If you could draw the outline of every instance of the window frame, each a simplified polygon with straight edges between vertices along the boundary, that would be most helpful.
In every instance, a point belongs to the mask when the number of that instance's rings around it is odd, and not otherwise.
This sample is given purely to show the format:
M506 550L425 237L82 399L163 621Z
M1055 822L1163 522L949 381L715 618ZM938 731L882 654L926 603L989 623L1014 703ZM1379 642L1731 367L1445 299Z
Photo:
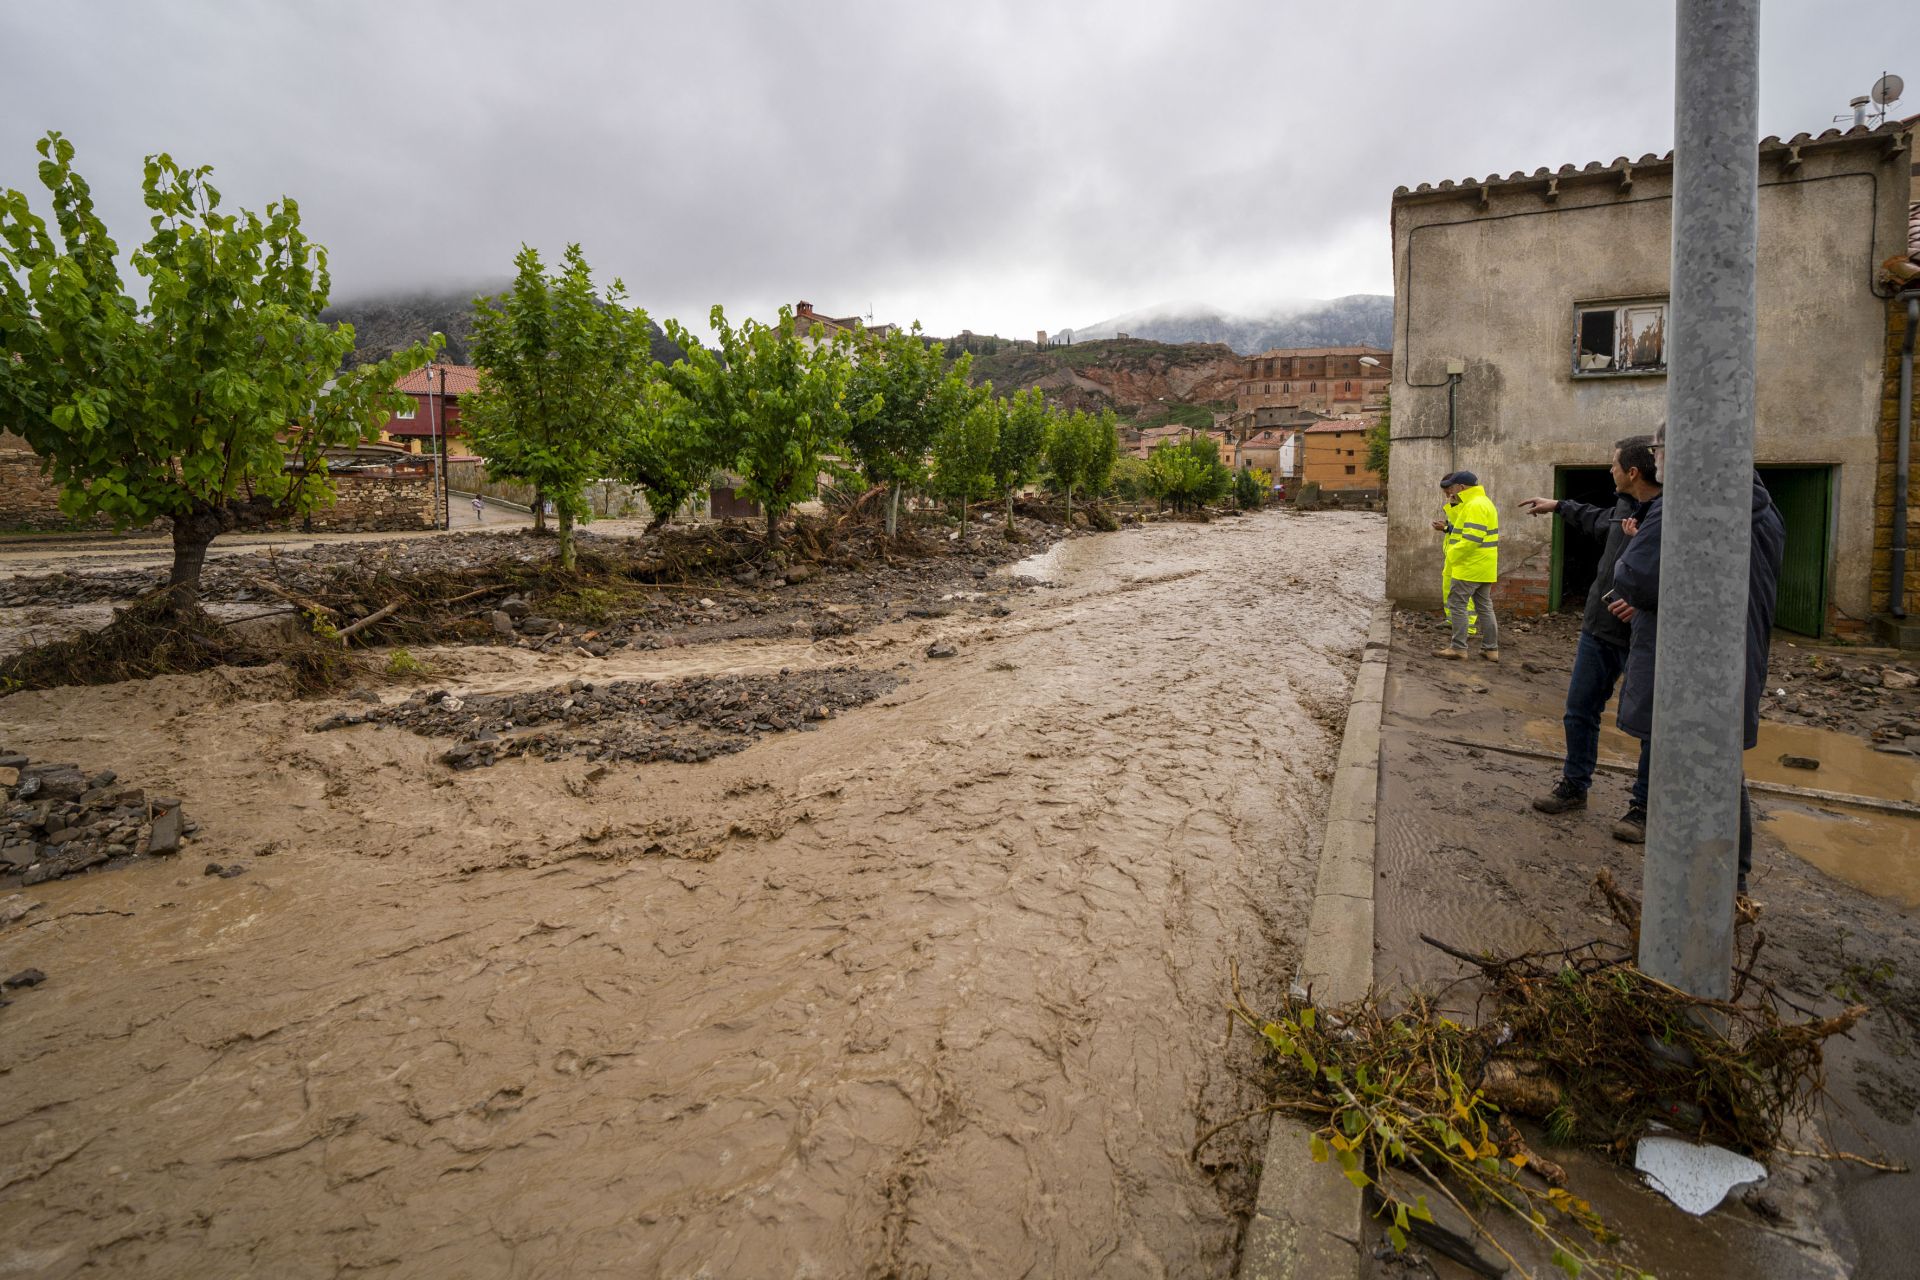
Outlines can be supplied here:
M1671 317L1671 295L1633 295L1624 297L1577 300L1572 304L1568 352L1570 376L1577 381L1599 381L1623 378L1665 377L1670 367L1670 351L1668 345ZM1659 308L1660 360L1658 365L1586 369L1581 367L1582 354L1581 341L1584 318L1591 314L1609 312L1613 315L1614 351L1609 360L1618 362L1623 333L1629 332L1628 313Z
M407 410L395 412L394 419L402 421L412 421L417 419L419 406L419 400L410 397Z

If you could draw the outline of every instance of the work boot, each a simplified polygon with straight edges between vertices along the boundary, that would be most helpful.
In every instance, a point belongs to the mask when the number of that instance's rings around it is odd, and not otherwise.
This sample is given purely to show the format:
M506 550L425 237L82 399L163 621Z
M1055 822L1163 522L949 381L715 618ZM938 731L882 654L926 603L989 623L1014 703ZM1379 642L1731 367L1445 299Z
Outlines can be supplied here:
M1563 777L1556 782L1552 791L1531 801L1535 810L1549 814L1558 814L1585 808L1587 803L1586 793Z
M1482 649L1482 656L1486 661L1496 663L1500 662L1500 651L1496 648L1491 649Z
M1614 824L1612 831L1614 838L1633 844L1644 844L1647 810L1635 804L1629 808L1625 815Z
M1431 656L1437 659L1450 660L1463 660L1467 656L1465 651L1448 646L1436 649L1431 652Z

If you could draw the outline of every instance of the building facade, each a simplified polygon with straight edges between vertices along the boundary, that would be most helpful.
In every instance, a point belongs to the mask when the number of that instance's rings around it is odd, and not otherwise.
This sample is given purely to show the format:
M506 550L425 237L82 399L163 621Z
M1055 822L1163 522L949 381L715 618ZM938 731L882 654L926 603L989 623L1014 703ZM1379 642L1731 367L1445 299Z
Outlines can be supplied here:
M1297 438L1301 483L1318 483L1323 493L1370 499L1379 497L1382 487L1381 476L1367 467L1366 433L1372 424L1369 420L1355 418L1319 423L1302 429Z
M1307 411L1328 416L1379 410L1391 388L1392 352L1363 345L1299 349L1273 349L1247 359L1245 373L1236 394L1236 416L1242 416L1264 410ZM1378 365L1362 365L1362 357L1379 361Z
M395 389L410 396L414 402L412 406L391 417L381 430L380 441L401 445L410 452L433 453L444 440L448 454L462 453L463 429L460 424L460 398L477 388L478 370L473 366L433 364L406 374L396 382Z
M1666 417L1672 181L1672 155L1397 189L1392 204L1395 281L1392 488L1389 500L1388 591L1400 603L1436 605L1441 551L1430 525L1441 505L1438 478L1454 468L1473 470L1505 513L1527 496L1610 497L1606 468L1616 439L1652 432ZM1881 463L1878 437L1891 293L1882 262L1905 251L1911 182L1911 129L1898 123L1760 143L1755 459L1788 524L1788 548L1779 609L1781 627L1811 633L1862 628L1877 607L1870 584ZM1500 600L1523 613L1572 606L1585 592L1597 551L1564 536L1560 520L1511 515L1502 522Z

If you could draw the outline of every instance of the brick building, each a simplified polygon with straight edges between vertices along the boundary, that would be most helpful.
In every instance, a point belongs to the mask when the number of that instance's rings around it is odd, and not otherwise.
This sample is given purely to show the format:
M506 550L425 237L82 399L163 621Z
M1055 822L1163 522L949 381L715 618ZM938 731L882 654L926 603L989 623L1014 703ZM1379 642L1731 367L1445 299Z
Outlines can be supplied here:
M1391 388L1392 352L1363 345L1315 348L1270 350L1246 359L1245 375L1236 393L1236 417L1264 410L1310 411L1327 417L1379 409ZM1380 362L1376 365L1361 364L1362 357Z
M396 382L396 389L411 396L415 402L414 406L391 417L381 430L380 440L401 445L410 452L433 453L438 440L447 440L449 454L461 452L457 445L463 434L460 424L460 398L477 388L478 370L472 366L433 364L407 374Z

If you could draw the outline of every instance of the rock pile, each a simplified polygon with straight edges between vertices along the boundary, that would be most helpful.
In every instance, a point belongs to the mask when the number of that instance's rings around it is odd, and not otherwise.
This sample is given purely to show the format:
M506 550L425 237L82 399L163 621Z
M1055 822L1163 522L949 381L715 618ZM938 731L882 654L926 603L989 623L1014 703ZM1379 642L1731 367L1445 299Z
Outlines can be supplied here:
M79 873L116 859L176 853L183 838L197 830L197 824L185 818L178 797L148 797L142 788L121 784L113 770L88 773L72 763L32 762L23 754L0 750L0 796L5 799L4 819L0 821L0 876L18 876L21 884L30 885Z
M886 673L840 666L774 675L706 677L664 682L620 681L598 685L578 678L547 690L463 697L442 689L421 693L391 707L342 711L314 725L316 732L363 724L392 725L425 736L459 739L440 759L456 770L482 767L515 756L645 762L660 760L694 763L743 749L765 734L812 728L840 711L865 704L898 686L900 678Z

